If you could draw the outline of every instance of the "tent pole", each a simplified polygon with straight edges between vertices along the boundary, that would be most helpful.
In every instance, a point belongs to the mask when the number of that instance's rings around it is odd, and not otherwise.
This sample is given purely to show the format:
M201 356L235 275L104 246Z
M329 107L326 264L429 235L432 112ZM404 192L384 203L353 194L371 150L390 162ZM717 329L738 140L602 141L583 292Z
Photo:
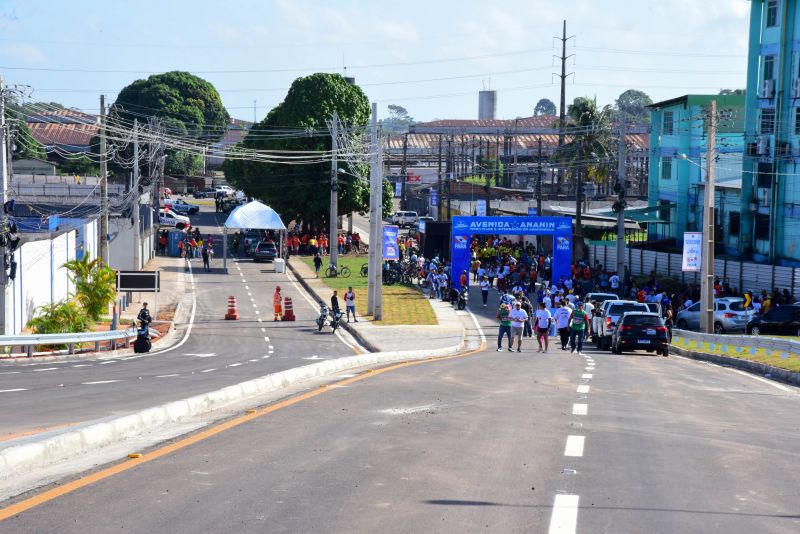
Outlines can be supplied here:
M227 243L227 227L223 227L223 268L225 273L227 274L227 252L228 248Z

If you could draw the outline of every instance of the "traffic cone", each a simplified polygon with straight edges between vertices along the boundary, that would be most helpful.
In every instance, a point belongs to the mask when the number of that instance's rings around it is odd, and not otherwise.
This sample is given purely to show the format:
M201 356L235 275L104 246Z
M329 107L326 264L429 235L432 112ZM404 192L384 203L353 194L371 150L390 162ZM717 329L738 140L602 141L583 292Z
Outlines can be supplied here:
M284 297L284 314L282 320L285 321L295 321L295 317L293 313L293 305L291 297Z
M227 312L225 316L225 320L238 320L239 316L237 308L236 298L233 296L228 296L228 307Z

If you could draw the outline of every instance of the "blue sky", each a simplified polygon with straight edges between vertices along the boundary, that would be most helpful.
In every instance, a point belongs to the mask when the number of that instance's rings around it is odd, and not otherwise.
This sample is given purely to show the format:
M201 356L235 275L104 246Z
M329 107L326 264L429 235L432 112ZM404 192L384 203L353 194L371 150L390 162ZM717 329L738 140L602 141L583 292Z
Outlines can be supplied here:
M32 85L35 100L60 102L68 106L96 112L101 92L112 103L121 87L150 73L179 69L196 73L215 84L233 117L252 120L254 99L259 120L280 101L294 78L317 71L344 72L344 65L384 116L387 104L402 104L417 121L438 118L478 118L478 91L485 86L498 90L498 119L530 115L537 100L546 96L558 104L557 62L552 57L561 51L553 36L561 34L561 20L567 19L567 33L577 37L568 44L569 63L568 102L577 96L596 96L601 104L610 103L626 88L641 88L657 101L689 93L715 92L720 88L744 87L749 0L518 0L338 1L332 0L188 1L0 0L0 72L8 82ZM69 69L106 72L70 72L30 69Z

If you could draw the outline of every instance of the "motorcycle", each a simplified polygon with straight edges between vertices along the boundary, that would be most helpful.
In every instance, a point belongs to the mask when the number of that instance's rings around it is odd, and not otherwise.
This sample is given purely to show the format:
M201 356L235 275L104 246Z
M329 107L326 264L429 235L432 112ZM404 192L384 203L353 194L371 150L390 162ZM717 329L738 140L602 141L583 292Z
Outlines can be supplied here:
M467 304L469 295L468 288L462 287L458 294L457 301L457 310L464 310Z
M325 324L327 318L329 314L329 308L325 305L321 305L320 310L320 314L316 321L318 327L318 331L321 331Z
M138 327L135 321L132 326L137 330L137 337L134 343L134 353L146 353L150 351L152 346L149 331L149 323L142 321Z
M340 310L336 309L334 311L333 309L332 317L330 321L330 324L334 333L338 326L343 315L343 314Z

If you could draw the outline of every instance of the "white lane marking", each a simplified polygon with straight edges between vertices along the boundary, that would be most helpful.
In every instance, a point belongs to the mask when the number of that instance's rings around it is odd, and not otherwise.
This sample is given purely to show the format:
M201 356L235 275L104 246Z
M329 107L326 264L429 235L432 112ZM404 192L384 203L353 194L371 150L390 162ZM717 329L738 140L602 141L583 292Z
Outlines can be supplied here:
M192 305L189 319L186 331L180 342L173 346L162 350L148 353L148 356L152 356L162 354L179 348L187 342L192 330L195 318L196 310L196 293L193 289L192 294ZM193 271L190 262L186 262L189 268L189 274L192 287L194 288L194 284Z
M260 329L262 333L266 333L266 328L262 327Z
M317 355L313 355L310 357L305 357L301 359L308 360L314 360L327 359L325 358L321 358L321 357Z
M165 375L158 375L154 377L156 378L163 378L174 377L181 376L178 374L169 374Z
M565 445L564 455L570 457L582 457L584 452L585 436L571 435L567 437L566 447Z
M788 387L768 379L757 376L747 372L736 369L733 369L733 371L742 375L749 377L753 379L770 385L774 387L783 391L789 392L793 391Z
M259 310L255 310L253 311L257 314L260 314L260 311ZM255 304L254 305L255 307Z
M257 308L257 304L254 302L253 301L252 306L255 308Z
M269 337L265 336L264 339L267 343L268 342L270 341Z
M249 359L251 360L247 360L250 362L258 362L258 359Z
M91 364L79 364L71 366L74 368L86 367L90 367L93 365Z
M218 370L215 368L210 368L212 369L206 369L199 372L204 373L212 372Z
M589 373L585 373L580 377L583 379L591 379L593 378L593 374Z
M252 293L249 291L247 291L249 297L250 296L252 299Z
M573 409L572 411L573 415L587 415L588 411L588 405L586 404L580 403L577 403L573 404Z
M577 393L589 393L590 387L589 385L579 385L577 388Z
M199 357L203 358L216 356L216 353L186 353L183 355L190 356Z
M120 382L123 380L106 380L102 381L95 381L80 383L83 385L88 385L103 384Z
M470 316L480 336L481 342L483 344L486 340L485 334L476 317L468 306L466 309Z
M268 355L265 355L260 358L265 359L266 359L270 357L269 353Z
M257 317L258 322L263 322L263 319L259 317L258 319Z
M267 347L271 350L274 350L274 346L270 345Z
M554 504L549 527L548 534L575 534L577 527L577 520L579 500L579 495L563 494L555 496Z
M9 372L0 372L0 375L13 374L19 374L22 372L18 371L11 371Z
M34 369L33 372L38 372L54 370L58 370L60 368L56 367L52 367L50 368Z
M237 367L242 365L242 363L235 363L228 365L228 367Z
M27 389L21 388L16 388L18 389L14 389L0 390L0 393L13 392L23 391L27 391Z
M250 287L249 289L249 286L245 285L245 289L249 291Z
M357 376L356 374L341 374L343 375L338 375L337 378L349 378Z
M246 283L246 280L243 279L242 282L245 283Z
M593 367L586 367L585 370L588 371L593 372L595 369L595 367L591 366Z
M114 360L106 360L108 361L103 361L98 364L102 365L114 363L118 363Z

